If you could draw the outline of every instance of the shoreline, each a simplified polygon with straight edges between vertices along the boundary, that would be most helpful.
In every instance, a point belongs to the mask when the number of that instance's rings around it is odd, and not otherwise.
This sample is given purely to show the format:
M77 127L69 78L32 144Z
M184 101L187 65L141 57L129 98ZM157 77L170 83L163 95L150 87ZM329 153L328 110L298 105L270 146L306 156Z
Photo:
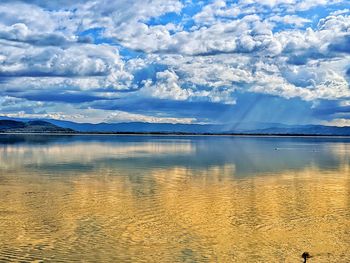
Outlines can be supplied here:
M32 132L34 133L26 132L0 132L0 136L3 135L31 135L54 136L85 136L83 135L90 136L148 136L177 137L195 137L193 136L200 137L271 137L269 138L277 137L306 138L316 137L321 138L350 138L350 135L339 135L305 134L242 134L236 133L238 134L204 133L144 133L128 132L114 133L97 133L91 132L83 133L85 132L65 133L41 132Z

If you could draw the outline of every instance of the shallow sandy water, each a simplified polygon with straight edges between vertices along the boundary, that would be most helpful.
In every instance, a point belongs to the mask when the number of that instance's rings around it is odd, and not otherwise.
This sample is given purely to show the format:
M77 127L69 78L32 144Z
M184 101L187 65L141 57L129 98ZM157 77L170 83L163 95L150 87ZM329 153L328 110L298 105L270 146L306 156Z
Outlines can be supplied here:
M120 137L20 137L0 139L0 261L89 262L302 262L300 255L307 250L314 256L309 262L350 262L350 143L347 139L277 138L266 138Z

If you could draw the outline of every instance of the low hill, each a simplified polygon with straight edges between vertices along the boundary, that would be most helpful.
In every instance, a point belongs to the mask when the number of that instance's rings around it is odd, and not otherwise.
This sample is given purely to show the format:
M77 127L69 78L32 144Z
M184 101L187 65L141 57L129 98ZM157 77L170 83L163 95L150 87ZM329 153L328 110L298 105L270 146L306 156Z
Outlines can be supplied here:
M63 128L48 122L39 120L31 121L23 122L25 121L5 120L0 120L0 132L3 133L72 133L75 131L74 130L67 128Z

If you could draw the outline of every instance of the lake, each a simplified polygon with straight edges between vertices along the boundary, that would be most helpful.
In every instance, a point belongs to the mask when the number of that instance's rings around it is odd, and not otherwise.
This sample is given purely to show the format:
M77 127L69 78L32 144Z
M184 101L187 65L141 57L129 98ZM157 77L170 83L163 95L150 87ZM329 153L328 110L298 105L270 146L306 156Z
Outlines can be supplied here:
M350 138L280 137L178 136L112 136L82 135L78 136L32 135L0 135L0 261L27 262L211 262L302 262L301 255L306 250L313 256L309 262L350 262Z

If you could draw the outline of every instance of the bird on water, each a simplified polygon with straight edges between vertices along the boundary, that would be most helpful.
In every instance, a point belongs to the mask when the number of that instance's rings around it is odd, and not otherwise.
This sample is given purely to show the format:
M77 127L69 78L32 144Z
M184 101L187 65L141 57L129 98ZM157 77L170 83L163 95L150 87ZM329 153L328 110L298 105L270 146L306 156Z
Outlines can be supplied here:
M306 263L308 261L306 260L312 257L309 253L310 252L304 252L301 256L304 260L304 262L302 263Z

